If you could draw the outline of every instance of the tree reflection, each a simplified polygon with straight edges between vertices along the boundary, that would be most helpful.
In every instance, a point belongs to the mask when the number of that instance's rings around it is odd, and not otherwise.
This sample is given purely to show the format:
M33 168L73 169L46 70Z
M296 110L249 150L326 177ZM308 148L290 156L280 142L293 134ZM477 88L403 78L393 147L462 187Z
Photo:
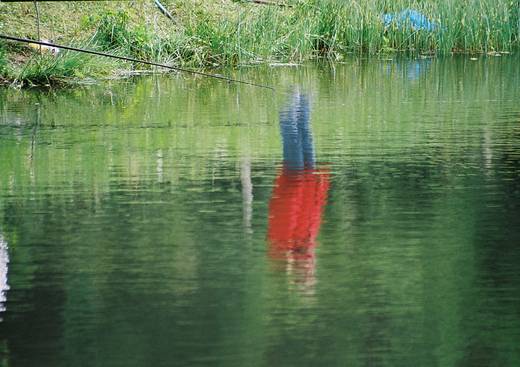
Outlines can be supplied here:
M328 170L316 168L313 140L309 120L309 101L306 95L295 92L291 97L289 106L280 113L280 127L283 144L283 165L275 181L272 195L269 205L268 239L270 244L269 251L271 258L285 261L287 273L295 277L294 281L307 288L315 283L315 255L316 239L320 228L322 211L326 201L329 184Z
M9 288L7 281L8 264L9 260L7 248L7 244L4 239L1 233L0 236L0 312L4 312L6 310L5 306L6 298L6 292ZM0 316L0 322L2 319Z

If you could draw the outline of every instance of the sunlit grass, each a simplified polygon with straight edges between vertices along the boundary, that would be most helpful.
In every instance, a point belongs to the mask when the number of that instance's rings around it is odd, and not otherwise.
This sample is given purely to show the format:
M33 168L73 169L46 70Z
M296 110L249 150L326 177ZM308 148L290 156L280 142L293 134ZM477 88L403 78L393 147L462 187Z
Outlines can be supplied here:
M90 20L97 26L93 40L101 48L148 60L163 61L195 66L215 66L274 61L297 62L318 58L340 59L349 53L373 54L401 51L420 53L432 53L510 51L519 45L519 8L513 0L450 0L428 1L400 0L368 0L363 2L352 0L303 0L291 2L291 7L260 6L248 4L240 4L237 11L224 17L214 15L211 8L197 8L195 16L183 16L182 27L172 27L169 31L155 32L149 27L131 24L131 18L124 10L107 12ZM386 13L398 13L407 9L413 9L425 15L437 27L432 31L417 29L406 22L385 27L381 17Z
M362 2L351 0L309 0L297 2L290 8L245 6L237 16L226 19L215 19L209 14L191 20L181 32L177 32L177 40L181 40L173 49L181 50L177 55L180 62L202 65L236 64L259 61L302 61L320 57L337 60L349 53L376 54L383 52L405 51L419 53L432 53L510 51L519 45L519 8L512 0L451 0L429 1L398 0L394 1L370 0ZM386 13L398 13L406 9L414 9L425 15L437 27L432 31L416 29L409 24L391 24L388 28L383 24L382 15Z
M87 77L100 76L108 73L112 71L114 67L108 60L100 60L91 56L75 52L69 52L65 51L56 55L46 54L40 55L36 53L24 63L9 70L10 76L13 85L20 86L39 86L46 85L50 86L69 82L73 80L83 79Z

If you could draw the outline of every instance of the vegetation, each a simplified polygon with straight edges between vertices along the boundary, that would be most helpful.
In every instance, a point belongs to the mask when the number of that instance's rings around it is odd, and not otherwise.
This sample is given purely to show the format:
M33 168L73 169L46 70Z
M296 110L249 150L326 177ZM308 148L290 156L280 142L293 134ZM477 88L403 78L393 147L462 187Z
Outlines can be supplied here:
M287 7L258 5L247 2L220 1L211 4L192 1L164 0L165 5L174 13L176 21L172 22L161 15L151 2L138 1L114 5L107 3L58 4L54 3L41 5L42 36L68 43L83 43L95 48L133 57L193 67L206 67L277 62L299 62L319 58L339 60L351 53L375 54L397 52L431 53L444 54L455 52L480 53L510 52L520 45L520 8L517 0L370 0L362 2L354 0L287 0ZM36 61L25 51L20 53L26 57L9 58L14 67L6 68L5 54L0 51L0 70L8 70L11 78L24 84L47 83L84 75L95 76L108 70L106 62L96 68L99 58L89 64L82 56L60 56L54 61L49 57ZM32 4L11 4L0 4L0 31L36 38ZM423 14L437 27L432 31L418 29L408 22L395 22L385 25L382 16L388 13L396 14L406 9L413 9ZM80 23L76 22L77 14L84 14ZM118 68L114 62L111 69Z
M6 51L5 46L1 41L0 44L0 83L4 77L7 76L8 70L8 66L7 55Z

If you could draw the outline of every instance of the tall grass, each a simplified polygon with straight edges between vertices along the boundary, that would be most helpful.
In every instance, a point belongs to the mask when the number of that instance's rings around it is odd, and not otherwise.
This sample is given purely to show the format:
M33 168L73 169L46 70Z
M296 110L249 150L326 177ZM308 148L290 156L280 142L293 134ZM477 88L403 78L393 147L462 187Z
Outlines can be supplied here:
M36 86L64 84L73 80L80 80L89 77L105 75L113 70L114 66L110 62L106 60L75 52L69 52L65 51L56 56L49 54L40 55L36 54L23 64L10 70L8 74L14 85L23 86Z
M497 0L493 1L465 0L456 1L452 0L443 0L437 9L438 21L443 25L443 30L437 34L438 48L444 52L452 50L480 52L495 51L508 51L518 46L520 3L516 0Z
M293 7L285 9L274 7L253 7L247 4L237 16L225 19L215 18L208 14L195 17L165 43L175 41L169 48L175 50L178 62L196 65L212 65L235 64L259 61L302 61L319 57L324 57L334 60L340 59L347 53L377 54L382 52L403 51L422 53L434 53L509 51L519 47L519 19L520 7L517 0L364 0L306 0L293 3ZM414 9L424 14L428 19L437 25L434 31L416 29L409 23L394 23L387 27L383 24L382 15L386 13L398 13L407 9Z
M138 58L149 59L153 56L155 36L146 28L145 24L140 24L136 26L131 26L129 14L123 10L118 11L108 11L97 17L90 17L89 22L95 24L96 28L96 32L92 38L92 42L103 49L116 51L119 53Z
M3 42L0 42L0 80L4 77L6 76L8 68L7 54Z
M324 58L337 61L349 53L368 54L402 51L421 53L432 53L510 51L519 45L519 13L518 0L294 0L287 0L293 6L285 8L242 4L233 12L224 17L215 15L211 8L198 8L192 15L184 17L182 27L171 27L168 31L156 32L143 24L134 23L126 10L110 11L88 19L97 28L92 40L99 48L143 59L200 67L262 62L302 62L309 59ZM437 25L434 31L416 29L409 23L394 23L386 27L382 20L384 13L398 13L407 9L412 9L420 12ZM185 11L194 11L188 7Z
M86 58L82 55L65 53L56 57L51 55L36 56L29 60L23 67L19 69L15 79L23 85L35 85L56 84L61 82L66 79L84 76L82 72L85 66Z

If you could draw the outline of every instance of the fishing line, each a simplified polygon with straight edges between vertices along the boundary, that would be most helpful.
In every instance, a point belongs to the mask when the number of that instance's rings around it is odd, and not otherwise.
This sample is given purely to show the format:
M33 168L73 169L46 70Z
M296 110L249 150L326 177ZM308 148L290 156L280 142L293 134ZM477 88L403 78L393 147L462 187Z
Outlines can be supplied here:
M110 54L91 50L83 49L70 46L60 45L49 42L35 40L4 35L0 34L0 38L12 41L26 43L31 43L43 46L55 47L57 48L101 56L132 62L155 66L177 71L182 72L218 79L232 83L238 83L271 90L275 92L274 88L269 86L230 78L217 74L213 74L187 69L138 59Z

